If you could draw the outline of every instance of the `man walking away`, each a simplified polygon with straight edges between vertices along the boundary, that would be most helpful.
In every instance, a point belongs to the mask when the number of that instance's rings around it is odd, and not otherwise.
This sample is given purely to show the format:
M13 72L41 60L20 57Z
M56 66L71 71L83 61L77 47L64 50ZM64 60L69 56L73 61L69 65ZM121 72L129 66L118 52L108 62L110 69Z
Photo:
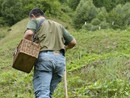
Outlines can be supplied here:
M34 87L35 98L51 98L52 95L56 87L61 80L65 69L65 51L72 48L76 45L76 41L68 32L62 25L54 21L46 19L44 16L44 12L42 12L39 8L35 8L30 11L29 16L30 19L28 23L26 33L25 31L24 38L25 38L29 40L33 40L41 46L41 48L38 59L34 67L33 85Z

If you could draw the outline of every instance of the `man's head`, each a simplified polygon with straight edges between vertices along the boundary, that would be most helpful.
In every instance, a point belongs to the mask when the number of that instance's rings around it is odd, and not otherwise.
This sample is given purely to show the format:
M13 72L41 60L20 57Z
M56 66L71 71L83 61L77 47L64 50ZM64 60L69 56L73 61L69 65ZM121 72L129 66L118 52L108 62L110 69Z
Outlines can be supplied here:
M34 18L35 17L36 18L42 16L44 16L44 12L38 8L35 8L30 11L29 16L30 18Z

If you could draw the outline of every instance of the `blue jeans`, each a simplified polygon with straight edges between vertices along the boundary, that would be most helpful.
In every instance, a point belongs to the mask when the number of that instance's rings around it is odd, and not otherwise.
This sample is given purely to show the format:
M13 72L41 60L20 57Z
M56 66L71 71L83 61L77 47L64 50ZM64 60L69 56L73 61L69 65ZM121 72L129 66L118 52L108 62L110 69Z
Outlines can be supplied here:
M65 69L65 57L61 54L63 53L57 53L51 52L47 51L49 52L40 52L38 59L34 68L33 84L34 88L35 98L51 98L51 96L53 93L58 84L61 80Z

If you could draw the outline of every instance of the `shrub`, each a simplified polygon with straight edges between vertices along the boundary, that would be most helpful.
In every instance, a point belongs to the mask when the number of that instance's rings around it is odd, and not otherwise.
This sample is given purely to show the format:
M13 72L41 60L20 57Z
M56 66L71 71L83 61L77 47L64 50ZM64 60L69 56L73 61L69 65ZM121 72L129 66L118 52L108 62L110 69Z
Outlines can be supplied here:
M21 0L4 0L3 4L2 2L2 7L1 12L3 17L7 19L7 21L10 25L15 23L24 17L22 5L21 1L20 3Z
M97 18L101 21L102 21L106 20L107 14L108 14L105 8L106 7L101 7L103 8L99 8L99 12L97 16Z
M76 9L80 1L81 0L69 0L68 2L70 9L71 7L74 11Z
M1 17L4 17L5 18L7 23L10 25L12 25L24 18L27 17L30 10L37 7L46 12L45 13L45 14L53 16L57 16L60 15L60 7L59 9L60 4L58 0L1 0L0 3L3 5L0 5L1 10L0 13Z
M123 16L122 21L124 21L125 26L126 25L130 25L130 7L129 9L130 3L127 3L123 6L122 11Z
M109 23L105 22L107 21L103 21L100 23L101 29L108 29L109 27Z
M92 24L91 23L87 23L87 24L82 26L82 29L89 31L91 30L92 26Z
M108 10L106 11L110 11L114 8L119 4L125 4L126 2L130 2L130 0L93 0L94 5L97 7L104 7Z
M83 25L82 28L83 29L87 31L95 31L100 29L98 28L102 28L101 27L100 25L94 25L90 23L86 24L88 25Z
M129 10L130 3L126 3L124 6L119 4L119 5L116 6L108 15L107 21L111 24L110 26L114 29L120 28L121 29L125 29L127 25L128 26L130 23L130 16L129 18L130 14L130 8Z
M92 22L90 21L96 17L98 13L98 9L94 6L92 1L90 0L85 1L87 0L81 0L79 4L78 5L77 9L76 10L76 14L74 18L74 24L76 28L80 29L86 20L86 22Z
M96 18L94 19L93 19L91 23L94 25L99 25L101 21L97 18Z
M0 17L0 26L7 24L6 23L5 19L2 17Z

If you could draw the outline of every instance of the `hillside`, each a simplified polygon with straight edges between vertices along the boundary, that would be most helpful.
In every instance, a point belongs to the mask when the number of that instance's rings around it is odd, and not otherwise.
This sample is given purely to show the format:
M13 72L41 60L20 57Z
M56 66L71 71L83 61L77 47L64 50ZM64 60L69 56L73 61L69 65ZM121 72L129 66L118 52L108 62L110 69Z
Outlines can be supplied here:
M73 49L68 51L66 55L67 59L67 68L68 74L67 72L68 80L68 86L69 98L111 98L109 97L116 98L129 98L130 96L130 41L130 31L124 31L116 30L118 31L110 30L104 30L92 32L88 32L84 31L73 32L73 30L71 30L71 34L76 38L77 42L77 46ZM12 54L20 40L23 38L23 33L26 27L26 26L28 19L24 19L13 26L7 31L8 35L2 39L0 39L0 63L0 94L1 98L34 98L33 90L32 85L32 78L33 72L29 73L31 74L26 74L18 71L12 68ZM63 81L59 86L54 95L54 98L64 98L64 96ZM60 21L59 20L62 24L64 23ZM65 25L67 26L67 24L63 24Z

